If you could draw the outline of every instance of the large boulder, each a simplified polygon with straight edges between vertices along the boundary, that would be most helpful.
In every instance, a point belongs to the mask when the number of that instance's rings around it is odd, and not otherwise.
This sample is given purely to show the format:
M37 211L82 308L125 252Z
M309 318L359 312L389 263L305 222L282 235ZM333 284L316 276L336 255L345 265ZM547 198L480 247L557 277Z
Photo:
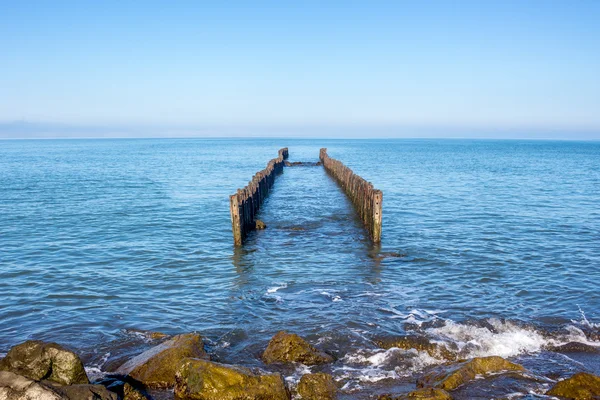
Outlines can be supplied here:
M301 396L302 400L332 400L336 398L337 387L331 375L324 373L310 373L302 376L297 387L298 394Z
M278 374L259 375L246 368L229 366L200 359L188 359L182 363L176 375L175 396L179 399L204 400L289 400L290 397L282 377Z
M46 380L63 385L82 384L87 384L89 381L80 358L74 353L55 343L47 343L40 341L27 341L12 348L8 353L4 359L0 360L0 371L9 371L36 381Z
M569 378L559 382L546 393L547 395L560 397L568 399L584 400L598 398L600 397L600 377L587 373L580 372L574 375Z
M284 331L280 331L272 338L262 356L263 361L268 364L279 362L283 363L296 362L308 365L312 365L328 363L333 361L333 357L330 355L316 349L299 336L295 334L290 334Z
M380 347L385 349L398 348L405 350L415 349L419 351L427 352L431 357L451 361L455 361L458 356L444 345L431 342L425 337L413 335L406 335L408 336L403 336L376 340L376 344Z
M497 356L491 356L489 357L475 358L455 364L440 367L425 375L417 381L417 387L431 387L446 390L451 390L455 389L463 384L473 380L479 375L485 376L485 375L507 371L522 371L525 369L520 365L516 364Z
M122 366L117 369L116 374L127 375L140 382L150 388L169 388L174 386L175 382L175 374L182 361L187 358L199 358L208 359L209 357L205 352L201 336L197 334L182 334L174 337L148 350L126 362Z
M416 400L452 400L452 397L445 391L441 389L433 388L423 388L401 395L397 396L385 395L379 397L378 400Z
M48 386L35 381L29 378L7 371L0 371L0 400L66 400L66 397L58 393Z

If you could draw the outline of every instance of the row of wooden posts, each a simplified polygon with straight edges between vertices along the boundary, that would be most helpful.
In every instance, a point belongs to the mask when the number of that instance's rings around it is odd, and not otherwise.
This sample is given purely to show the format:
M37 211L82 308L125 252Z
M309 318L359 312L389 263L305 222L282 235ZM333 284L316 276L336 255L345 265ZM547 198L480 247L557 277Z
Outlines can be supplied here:
M279 150L277 158L270 160L265 169L255 174L249 184L242 189L238 189L236 193L230 196L230 210L234 243L236 245L242 245L248 233L255 229L255 217L262 203L267 196L275 180L276 175L282 172L284 167L284 162L288 157L288 148L284 148Z
M361 218L374 243L379 243L381 239L382 211L382 204L383 196L382 191L374 188L372 184L355 173L341 162L328 156L326 147L320 150L319 157L326 171L337 180L352 202L357 212Z

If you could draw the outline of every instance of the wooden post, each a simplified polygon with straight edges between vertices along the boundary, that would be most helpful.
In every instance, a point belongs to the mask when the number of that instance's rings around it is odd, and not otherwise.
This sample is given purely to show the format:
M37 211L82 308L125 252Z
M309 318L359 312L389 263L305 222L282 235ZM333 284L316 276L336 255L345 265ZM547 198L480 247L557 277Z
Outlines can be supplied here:
M248 185L242 189L238 189L236 194L230 196L230 211L234 241L235 246L241 246L246 238L248 233L255 228L255 217L270 191L271 186L274 184L275 176L283 171L284 161L289 156L288 147L279 150L277 158L269 161L266 168L254 175Z
M381 239L382 201L382 192L373 188L373 185L354 173L352 170L339 161L329 157L326 148L320 148L319 158L325 169L339 184L354 205L355 209L374 243L379 243Z
M241 221L240 222L239 207L238 198L237 194L235 194L230 196L230 210L234 243L236 246L242 244Z

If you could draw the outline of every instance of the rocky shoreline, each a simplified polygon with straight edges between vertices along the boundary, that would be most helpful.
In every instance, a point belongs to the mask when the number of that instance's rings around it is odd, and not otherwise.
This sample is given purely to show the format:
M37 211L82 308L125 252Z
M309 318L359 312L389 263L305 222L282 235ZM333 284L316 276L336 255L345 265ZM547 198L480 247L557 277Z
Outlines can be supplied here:
M161 333L149 332L149 337L160 343L113 368L101 378L91 382L79 356L59 344L39 341L27 341L11 348L4 358L0 359L0 400L144 400L171 396L183 400L331 400L339 397L339 384L332 375L324 372L312 372L303 374L297 383L287 382L280 373L269 371L269 366L295 365L320 366L335 362L335 357L295 334L280 331L264 347L260 358L266 368L250 368L215 361L205 349L203 339L197 332L170 337ZM376 340L377 345L384 349L413 349L441 359L443 363L424 370L416 380L413 387L405 392L377 395L371 398L383 400L420 399L443 400L453 398L453 392L476 381L501 378L534 379L525 367L498 356L476 357L462 360L453 349L420 337L406 336ZM600 377L584 372L579 372L557 382L544 394L563 399L589 399L600 398ZM572 344L566 348L581 347L581 344Z

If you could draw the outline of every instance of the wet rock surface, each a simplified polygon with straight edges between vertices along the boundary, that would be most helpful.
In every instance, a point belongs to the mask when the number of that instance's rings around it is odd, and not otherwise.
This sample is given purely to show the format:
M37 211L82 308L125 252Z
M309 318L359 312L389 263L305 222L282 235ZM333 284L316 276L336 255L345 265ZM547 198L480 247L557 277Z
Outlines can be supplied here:
M117 394L109 390L105 387L101 385L85 384L74 385L57 387L53 388L64 397L70 400L118 400Z
M331 400L336 399L337 389L334 379L331 375L324 373L312 373L310 374L306 374L302 376L297 387L298 394L301 396L302 400Z
M375 343L380 347L384 349L397 348L405 350L415 349L419 351L425 351L432 357L452 361L457 359L456 353L452 351L442 344L434 343L425 337L414 335L408 335L404 336L384 338L376 340Z
M417 387L424 388L431 387L451 391L466 383L475 379L479 376L485 376L491 374L507 371L524 371L523 366L516 364L497 356L492 356L488 357L475 358L457 364L447 365L435 368L432 372L426 374L417 380Z
M431 400L453 400L449 393L441 389L431 388L423 388L399 396L385 395L379 396L378 400L408 400L412 399Z
M200 359L189 359L183 362L176 375L175 396L179 399L212 400L287 400L291 397L280 374L258 374L246 368L225 365Z
M174 337L154 347L131 359L117 369L116 373L122 375L127 375L151 388L167 388L172 387L175 383L175 374L182 361L187 358L197 358L208 359L209 357L205 352L201 336L197 334L182 334Z
M46 380L63 385L82 384L87 384L89 381L80 358L74 353L55 343L47 343L40 341L27 341L14 347L9 351L4 359L0 360L0 371L9 371L14 373L36 381Z
M546 393L547 395L556 396L567 399L586 400L600 398L600 377L587 373L581 372L559 382Z
M333 361L333 357L315 348L299 336L295 334L291 334L284 331L281 331L272 338L262 356L263 361L268 364L280 362L281 363L297 362L307 365L313 365L329 363Z

